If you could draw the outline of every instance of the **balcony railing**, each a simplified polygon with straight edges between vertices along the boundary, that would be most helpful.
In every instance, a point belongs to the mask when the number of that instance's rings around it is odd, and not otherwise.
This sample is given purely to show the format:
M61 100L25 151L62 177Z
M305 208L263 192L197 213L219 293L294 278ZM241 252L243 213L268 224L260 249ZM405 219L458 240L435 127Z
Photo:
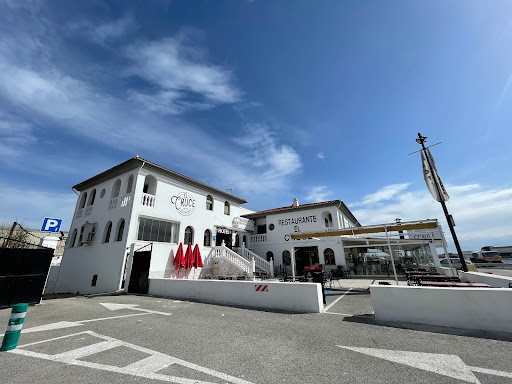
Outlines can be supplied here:
M143 193L141 202L143 206L154 207L156 196L144 193Z
M85 216L89 216L92 212L93 208L92 204L91 206L88 206L85 210Z
M232 222L232 227L237 228L244 229L250 231L254 230L254 221L246 218L239 217L235 217Z
M267 234L259 234L255 235L252 235L251 238L251 243L264 242L268 241L267 240Z
M121 207L123 207L127 206L130 202L131 198L130 194L126 194L128 195L123 196L121 202Z
M108 210L109 208L109 210L117 207L117 204L118 198L116 197L112 198L111 197L109 204Z
M83 208L80 209L79 208L76 214L76 218L81 218L83 215L85 209Z

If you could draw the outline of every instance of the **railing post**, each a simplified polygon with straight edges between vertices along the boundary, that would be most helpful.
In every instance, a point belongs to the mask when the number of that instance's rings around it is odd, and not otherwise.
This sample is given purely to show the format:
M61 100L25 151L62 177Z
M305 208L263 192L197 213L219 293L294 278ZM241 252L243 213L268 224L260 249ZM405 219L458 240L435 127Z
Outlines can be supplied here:
M272 256L270 259L270 274L273 279L274 276L274 261Z
M255 263L254 256L252 256L251 261L251 270L252 278L254 281L255 271Z

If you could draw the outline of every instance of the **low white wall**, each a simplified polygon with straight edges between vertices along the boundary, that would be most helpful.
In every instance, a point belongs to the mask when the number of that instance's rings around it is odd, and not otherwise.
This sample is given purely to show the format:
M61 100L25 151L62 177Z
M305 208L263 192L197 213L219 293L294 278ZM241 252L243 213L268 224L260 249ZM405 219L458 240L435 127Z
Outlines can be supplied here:
M372 301L376 319L384 321L399 321L469 329L479 329L493 331L508 332L512 333L512 289L498 288L450 288L399 286L387 286L371 285L370 289Z
M465 272L459 271L459 276L463 282L464 281L478 283L483 283L488 284L492 287L508 288L510 283L512 285L512 277L504 276L493 274L474 272Z
M50 266L50 269L47 278L45 287L43 295L44 294L51 294L55 293L55 290L57 278L59 274L60 265L56 265L54 266Z
M284 310L303 313L318 313L323 311L323 298L320 284L308 283L296 283L253 281L229 281L207 280L149 279L149 294L177 299L190 300L218 304L224 304L261 309ZM260 291L255 290L261 285ZM262 291L266 285L266 290Z

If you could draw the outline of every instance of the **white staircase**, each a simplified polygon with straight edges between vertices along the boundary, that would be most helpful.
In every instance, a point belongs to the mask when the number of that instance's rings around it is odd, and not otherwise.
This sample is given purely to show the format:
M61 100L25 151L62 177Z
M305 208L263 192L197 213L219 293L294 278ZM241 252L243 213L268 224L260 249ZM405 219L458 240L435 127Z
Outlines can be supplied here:
M272 257L270 262L264 259L244 246L239 248L232 248L236 253L248 261L254 260L255 264L256 271L262 272L266 272L270 277L274 277L274 265Z
M242 274L253 280L255 269L255 262L247 260L235 252L228 248L223 244L220 246L213 247L209 254L203 261L204 265L200 275L201 279L207 278L210 275L214 276L214 266L215 262L218 262L218 275L238 275Z

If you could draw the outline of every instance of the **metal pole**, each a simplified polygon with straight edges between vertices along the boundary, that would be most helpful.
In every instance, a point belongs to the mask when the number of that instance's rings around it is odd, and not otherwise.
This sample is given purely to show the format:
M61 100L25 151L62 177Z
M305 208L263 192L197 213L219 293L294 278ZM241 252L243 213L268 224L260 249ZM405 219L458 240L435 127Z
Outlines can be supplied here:
M396 270L393 257L392 250L390 242L389 236L386 225L384 225L387 241L390 255L392 264L392 266L395 278L396 284L398 287L398 281L397 277Z
M14 230L18 222L14 221L9 233L10 234L6 237L8 238L4 240L4 242L3 247L7 247L9 246L9 242L12 237Z
M462 269L465 272L469 272L461 249L454 229L453 227L452 218L447 209L446 205L444 201L444 197L441 193L440 188L437 182L437 178L433 174L433 179L436 190L441 201L440 202L442 206L453 240L455 244L460 261L461 261ZM422 136L418 132L418 139L415 140L420 144L421 144L431 172L434 170L427 155L425 145L424 147L424 142L426 138Z

